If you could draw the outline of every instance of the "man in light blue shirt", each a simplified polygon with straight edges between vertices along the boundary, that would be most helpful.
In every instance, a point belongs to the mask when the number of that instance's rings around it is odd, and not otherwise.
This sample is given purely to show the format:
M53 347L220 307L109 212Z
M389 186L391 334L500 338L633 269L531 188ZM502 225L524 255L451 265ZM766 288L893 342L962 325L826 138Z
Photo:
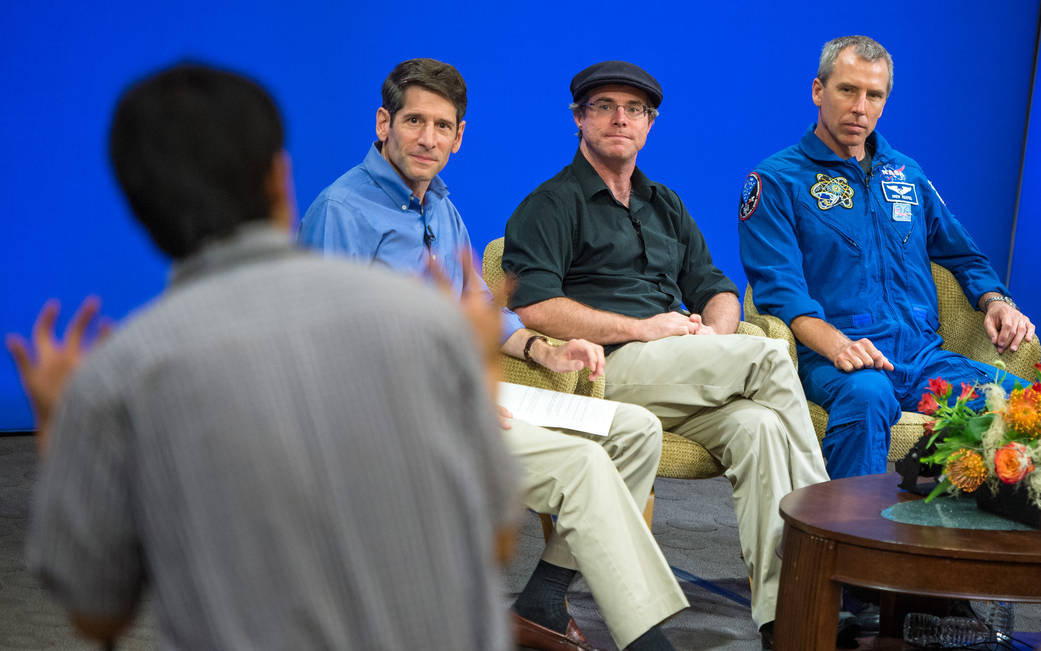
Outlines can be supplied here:
M591 649L569 615L563 598L577 571L581 570L620 649L672 649L657 624L688 604L640 514L653 484L661 447L661 424L644 408L619 403L608 437L599 437L572 431L555 431L527 424L503 414L503 437L522 469L522 493L526 506L540 512L558 514L556 532L513 609L519 645L540 649ZM430 261L437 263L457 293L489 290L458 255L471 249L468 233L438 174L461 144L466 104L466 84L453 66L429 59L413 59L397 65L383 85L383 104L376 114L377 140L361 163L324 189L300 222L299 241L333 255L344 255L386 265L420 277L429 276ZM591 380L603 374L604 356L602 347L578 338L556 347L523 326L514 313L504 309L501 353L527 359L554 371L589 369Z
M377 144L372 145L361 163L344 174L321 192L308 210L300 225L299 241L329 254L344 255L377 263L421 277L427 276L429 260L435 260L457 294L462 294L465 273L458 252L469 252L472 246L467 230L457 209L448 197L448 188L439 176L433 176L425 191L415 195L389 161L383 157ZM552 370L565 371L584 368L577 364L568 365L561 362L587 359L591 370L596 370L595 346L578 345L578 339L571 350L561 347L557 355L567 352L576 354L574 360L560 360ZM514 333L521 339L523 324L511 310L503 309L503 344ZM480 290L491 295L481 280Z

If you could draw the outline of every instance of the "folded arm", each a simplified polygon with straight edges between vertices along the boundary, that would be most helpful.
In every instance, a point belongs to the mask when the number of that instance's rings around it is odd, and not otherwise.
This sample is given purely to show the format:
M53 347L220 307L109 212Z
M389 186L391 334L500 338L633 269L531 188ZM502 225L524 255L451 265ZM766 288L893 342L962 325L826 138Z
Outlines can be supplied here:
M705 306L700 317L704 324L703 328L695 334L732 334L736 332L740 321L740 305L736 295L729 292L722 292L713 296ZM705 328L712 331L706 333Z
M669 336L689 334L696 334L703 326L699 315L687 316L678 312L667 312L643 319L595 309L565 297L556 297L526 306L516 308L516 312L528 326L558 338L584 338L601 345L654 340Z

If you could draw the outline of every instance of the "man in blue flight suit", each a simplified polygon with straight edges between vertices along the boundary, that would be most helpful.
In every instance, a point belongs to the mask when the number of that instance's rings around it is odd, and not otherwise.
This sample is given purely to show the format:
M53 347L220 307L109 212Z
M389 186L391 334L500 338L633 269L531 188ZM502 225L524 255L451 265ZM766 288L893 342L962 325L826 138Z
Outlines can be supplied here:
M830 413L823 448L831 478L886 472L890 428L905 410L915 410L928 378L940 376L953 383L982 383L994 380L996 368L941 349L936 290L931 274L930 260L951 270L969 301L985 313L985 329L1000 353L1033 339L1035 325L1015 307L1008 291L914 160L893 149L874 129L892 87L892 58L880 44L864 35L834 39L824 46L811 94L819 110L818 121L797 144L766 159L746 179L740 205L740 252L758 310L788 322L799 343L799 371L808 399L822 405ZM1003 385L1009 390L1016 379L1005 374Z

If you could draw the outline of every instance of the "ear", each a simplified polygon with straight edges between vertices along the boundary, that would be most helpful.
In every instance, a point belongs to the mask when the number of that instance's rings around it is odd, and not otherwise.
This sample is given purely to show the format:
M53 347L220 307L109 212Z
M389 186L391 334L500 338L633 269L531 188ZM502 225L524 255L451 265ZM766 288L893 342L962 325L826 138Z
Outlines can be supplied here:
M452 154L458 153L460 148L464 130L466 125L466 121L461 121L458 126L457 131L454 142L451 149Z
M270 169L265 180L265 187L271 206L270 220L277 227L287 231L291 229L296 218L297 212L296 202L292 176L292 169L290 155L283 150L274 156Z
M824 88L824 85L819 78L814 78L811 87L811 97L815 106L820 107L822 102L822 96Z
M582 124L584 116L584 112L580 109L573 112L573 118L577 128L580 132L582 128Z
M379 142L386 142L389 135L389 131L391 124L391 115L385 108L381 107L377 109L376 124L376 132Z

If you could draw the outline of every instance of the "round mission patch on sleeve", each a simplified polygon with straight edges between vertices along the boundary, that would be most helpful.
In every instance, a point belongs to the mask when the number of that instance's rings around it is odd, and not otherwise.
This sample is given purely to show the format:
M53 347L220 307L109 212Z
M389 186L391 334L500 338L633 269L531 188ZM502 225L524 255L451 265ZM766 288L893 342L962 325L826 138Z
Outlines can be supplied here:
M761 197L762 185L760 177L757 173L751 172L747 178L742 189L741 198L739 209L739 217L740 221L744 221L751 217L758 206Z

